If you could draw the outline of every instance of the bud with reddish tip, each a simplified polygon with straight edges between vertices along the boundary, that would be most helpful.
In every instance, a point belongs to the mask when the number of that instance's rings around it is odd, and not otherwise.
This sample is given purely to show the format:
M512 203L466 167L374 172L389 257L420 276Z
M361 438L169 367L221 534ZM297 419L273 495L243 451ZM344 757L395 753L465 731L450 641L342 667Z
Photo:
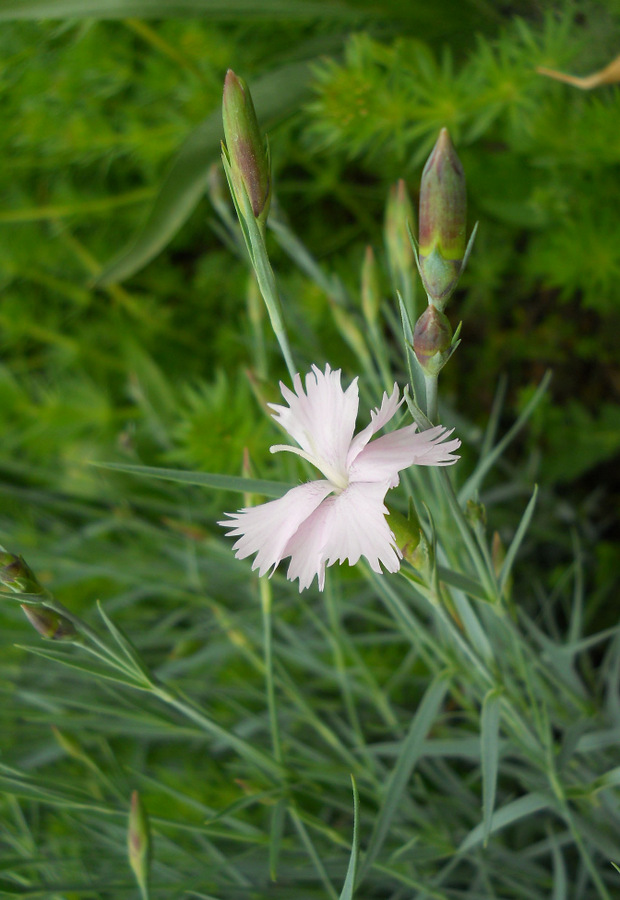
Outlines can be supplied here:
M425 374L431 376L436 376L452 354L452 330L446 315L430 303L426 310L418 320L414 328L413 348L420 366Z
M225 159L228 164L232 190L238 207L242 212L245 208L244 193L247 197L254 217L263 222L267 219L270 197L270 166L265 141L260 132L254 107L249 90L245 82L229 69L225 78L222 107L224 131L226 144Z
M443 128L423 171L421 182L419 213L419 265L421 277L431 302L442 310L457 284L466 254L466 188L463 168L451 142L447 129Z
M8 552L0 547L0 584L8 588L13 592L18 594L41 595L42 599L49 598L49 594L40 584L36 576L22 557ZM22 609L31 624L42 637L53 640L74 640L79 638L77 630L69 619L35 600L34 602L20 604Z

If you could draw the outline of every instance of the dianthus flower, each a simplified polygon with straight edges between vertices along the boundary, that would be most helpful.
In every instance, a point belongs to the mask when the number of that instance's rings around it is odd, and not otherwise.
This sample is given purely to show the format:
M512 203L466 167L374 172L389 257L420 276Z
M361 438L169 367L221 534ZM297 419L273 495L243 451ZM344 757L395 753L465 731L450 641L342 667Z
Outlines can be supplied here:
M403 401L396 384L390 397L385 392L380 408L371 412L371 423L354 437L359 401L357 378L343 391L340 381L341 373L327 366L324 373L314 365L305 380L305 393L299 373L294 377L294 393L281 383L282 394L288 406L271 404L275 419L300 446L273 445L270 452L289 451L301 456L322 472L325 477L292 488L281 498L228 515L229 519L218 523L229 529L228 534L239 538L233 548L240 559L256 554L252 567L262 575L273 572L282 559L291 557L287 573L288 580L299 579L299 590L309 587L316 575L320 591L324 586L326 566L346 560L353 566L364 555L374 572L398 572L402 555L386 520L385 494L399 484L399 471L412 465L440 466L453 464L459 458L452 453L461 445L459 439L445 440L452 433L440 425L418 433L416 425L409 425L371 441L374 434L390 421Z

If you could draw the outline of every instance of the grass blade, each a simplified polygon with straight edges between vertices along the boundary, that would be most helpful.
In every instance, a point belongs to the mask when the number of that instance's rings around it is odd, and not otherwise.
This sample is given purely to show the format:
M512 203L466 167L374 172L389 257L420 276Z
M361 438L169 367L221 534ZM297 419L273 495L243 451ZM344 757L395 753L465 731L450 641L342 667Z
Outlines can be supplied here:
M277 498L282 496L293 486L286 483L256 479L250 479L213 473L193 472L188 471L119 463L95 462L90 465L122 472L129 474L211 488L222 490L228 490L243 493L250 493Z
M352 848L347 873L341 894L339 900L353 900L357 870L359 851L359 797L355 780L351 775L353 792L354 806L354 824Z
M481 718L481 732L480 736L481 748L481 762L483 805L482 837L484 846L486 846L491 832L492 817L495 803L499 758L499 734L501 695L497 690L492 690L486 696L483 703Z
M388 781L386 792L368 847L360 877L363 878L378 856L400 805L402 796L423 748L426 737L437 716L449 687L449 681L444 673L432 682L419 706L407 735L403 742L399 757Z

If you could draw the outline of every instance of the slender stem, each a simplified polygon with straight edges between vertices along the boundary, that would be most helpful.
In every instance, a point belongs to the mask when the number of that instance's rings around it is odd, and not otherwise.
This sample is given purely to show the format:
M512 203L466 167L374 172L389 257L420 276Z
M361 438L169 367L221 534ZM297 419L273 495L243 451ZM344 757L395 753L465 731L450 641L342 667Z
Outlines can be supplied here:
M426 372L424 376L426 391L426 414L428 418L433 424L437 424L438 412L438 375L427 375Z

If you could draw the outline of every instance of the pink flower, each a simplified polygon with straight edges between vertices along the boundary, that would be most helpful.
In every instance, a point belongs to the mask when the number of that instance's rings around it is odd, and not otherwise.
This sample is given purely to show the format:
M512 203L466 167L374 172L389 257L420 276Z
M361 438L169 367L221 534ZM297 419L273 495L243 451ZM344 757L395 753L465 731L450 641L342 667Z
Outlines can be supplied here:
M345 392L340 383L341 370L333 371L327 365L324 374L315 365L305 379L305 393L299 373L294 378L295 393L280 383L282 394L288 406L270 404L275 411L274 418L300 446L274 445L270 452L289 451L311 462L326 477L292 488L281 498L228 515L229 519L218 523L229 529L228 534L239 538L233 547L240 560L256 553L252 567L262 575L273 572L282 559L291 557L287 574L289 580L299 579L299 590L309 587L316 575L321 591L324 585L326 567L347 560L352 566L364 555L374 572L381 573L381 565L389 572L399 571L401 555L386 519L385 494L399 483L399 471L412 465L451 465L459 458L451 453L461 445L457 438L443 443L451 433L440 425L418 433L416 425L409 425L371 441L374 434L392 419L402 402L396 383L390 398L385 392L380 408L371 412L371 423L354 437L359 401L357 377Z

